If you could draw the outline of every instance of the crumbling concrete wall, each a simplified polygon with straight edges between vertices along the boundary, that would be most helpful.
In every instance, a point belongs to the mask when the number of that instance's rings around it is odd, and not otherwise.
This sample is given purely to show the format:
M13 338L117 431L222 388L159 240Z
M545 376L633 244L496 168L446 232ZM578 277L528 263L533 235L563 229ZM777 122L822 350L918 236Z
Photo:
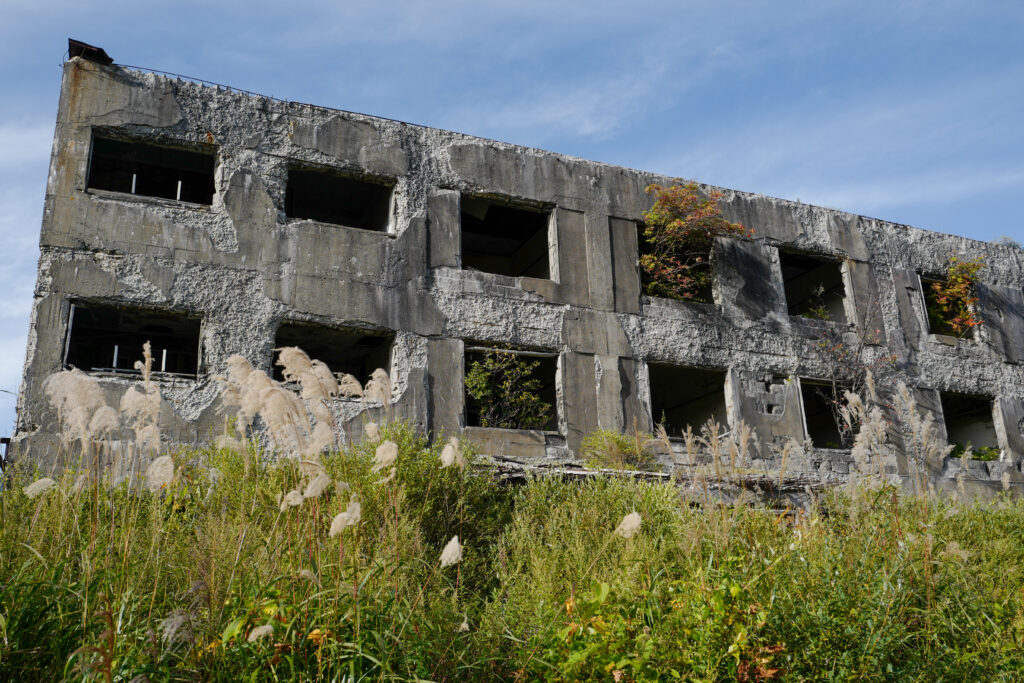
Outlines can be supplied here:
M795 377L834 378L834 360L820 349L823 337L844 342L865 356L894 355L897 379L926 391L952 391L996 397L1005 462L983 464L970 474L990 491L1007 471L1016 483L1024 450L1024 251L783 200L722 189L725 216L756 231L753 241L719 240L714 251L715 304L691 304L641 296L636 223L653 199L643 191L649 183L672 184L670 178L405 123L235 92L73 58L65 66L42 227L40 261L19 410L17 448L43 460L53 456L55 417L40 388L47 375L61 369L71 301L100 301L201 314L205 372L198 380L163 379L160 386L167 401L164 434L179 442L203 441L223 427L217 380L229 355L240 354L269 371L277 325L292 320L394 333L394 412L425 431L464 432L492 453L524 458L570 458L593 429L652 429L647 361L728 370L727 398L732 426L742 420L756 429L761 447L806 438ZM465 428L463 348L469 342L506 344L558 353L558 431L547 432ZM215 195L210 207L86 188L91 137L106 130L157 143L212 145L216 150ZM461 192L503 197L551 210L550 278L510 277L461 268L459 196ZM388 233L286 218L284 206L289 165L298 162L394 182L394 209ZM986 323L974 339L959 340L928 334L918 272L940 272L950 254L986 258L979 306ZM842 260L848 325L788 316L778 255L779 246ZM813 452L802 466L827 477L844 477L849 468L848 452ZM347 435L358 437L365 421L380 418L380 406L339 402ZM107 376L100 380L113 397L136 379Z

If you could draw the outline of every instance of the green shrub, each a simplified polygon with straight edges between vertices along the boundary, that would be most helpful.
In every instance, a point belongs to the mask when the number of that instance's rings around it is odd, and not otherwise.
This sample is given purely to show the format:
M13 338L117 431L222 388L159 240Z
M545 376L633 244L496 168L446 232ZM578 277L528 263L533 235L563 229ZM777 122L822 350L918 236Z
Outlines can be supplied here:
M631 436L610 430L598 430L585 437L581 445L581 455L588 466L597 468L634 469L651 470L659 467L654 455L647 446L648 436L637 433Z

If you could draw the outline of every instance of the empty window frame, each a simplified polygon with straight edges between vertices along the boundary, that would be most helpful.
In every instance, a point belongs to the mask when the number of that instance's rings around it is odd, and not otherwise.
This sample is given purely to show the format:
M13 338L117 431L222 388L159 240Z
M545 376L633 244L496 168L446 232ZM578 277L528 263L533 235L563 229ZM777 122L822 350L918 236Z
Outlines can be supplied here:
M841 416L840 407L845 404L845 392L849 387L833 382L799 379L803 414L806 436L816 448L846 449L852 445L853 432L844 422Z
M467 345L465 351L465 398L467 426L512 429L528 429L554 431L558 429L556 402L556 379L558 358L557 353Z
M965 448L970 447L978 455L985 456L993 453L997 458L999 445L995 428L993 411L994 401L991 397L953 393L939 392L948 442L956 447L954 451L958 456Z
M462 194L460 202L461 220L461 255L463 268L516 277L550 278L549 253L549 233L550 212Z
M379 368L391 373L391 356L394 339L393 333L375 332L301 322L282 322L278 329L275 341L275 348L292 346L299 347L311 358L324 362L332 372L351 374L364 386L373 371ZM283 380L282 369L275 361L273 370L275 379Z
M841 262L837 260L779 250L779 254L787 306L790 315L846 323L845 300L846 295Z
M966 338L974 338L974 326L968 326L958 332L954 327L957 311L944 309L938 302L939 293L935 291L935 285L947 285L947 280L941 277L937 277L919 273L921 288L929 333ZM973 305L968 307L973 309Z
M144 142L119 139L93 134L87 187L95 189L106 190L211 205L215 188L214 180L215 156L212 149L202 150L166 147Z
M178 313L87 302L72 303L65 354L65 367L74 367L87 372L106 372L130 374L141 374L134 367L135 361L143 361L143 344L149 341L153 360L152 370L156 373L194 378L201 372L200 338L201 330L201 318Z
M387 232L391 222L393 183L376 179L359 178L329 170L291 167L288 172L285 202L285 214L291 218L309 219L321 222L374 231Z
M723 429L727 429L729 424L725 399L725 371L719 370L692 368L667 364L649 363L648 368L652 417L656 424L663 424L670 437L678 437L685 433L688 425L699 434L709 419L713 419Z

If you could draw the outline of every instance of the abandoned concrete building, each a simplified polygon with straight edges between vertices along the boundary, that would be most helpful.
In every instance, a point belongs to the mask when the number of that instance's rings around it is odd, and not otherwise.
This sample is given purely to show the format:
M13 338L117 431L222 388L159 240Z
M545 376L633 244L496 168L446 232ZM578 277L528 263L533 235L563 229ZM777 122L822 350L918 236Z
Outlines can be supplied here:
M644 296L638 262L640 220L653 201L644 187L674 181L653 174L361 114L290 102L114 64L101 50L75 44L65 65L40 238L40 257L14 451L49 458L56 447L55 416L41 388L47 375L70 366L95 374L112 396L139 379L132 368L145 340L152 342L164 407L164 439L199 443L224 429L218 380L230 355L240 354L270 373L275 348L292 344L362 381L379 366L393 377L393 412L424 432L464 434L488 453L524 460L571 459L594 429L648 431L663 421L672 438L714 416L726 430L742 421L755 430L762 448L789 438L812 444L805 466L823 477L846 477L852 460L819 389L835 381L837 359L824 350L823 339L856 350L859 359L892 359L889 382L904 381L946 439L999 450L995 460L932 463L933 479L948 487L959 472L980 492L1024 481L1024 250L734 190L720 190L723 215L755 231L752 239L718 239L712 254L713 302L695 303ZM484 428L465 398L466 363L495 346L539 360L534 371L553 410L543 429ZM959 339L929 328L925 281L943 275L950 254L983 259L976 307L985 324ZM365 421L380 418L381 405L337 399L335 407L348 438L359 438ZM822 321L801 315L815 291L829 313Z

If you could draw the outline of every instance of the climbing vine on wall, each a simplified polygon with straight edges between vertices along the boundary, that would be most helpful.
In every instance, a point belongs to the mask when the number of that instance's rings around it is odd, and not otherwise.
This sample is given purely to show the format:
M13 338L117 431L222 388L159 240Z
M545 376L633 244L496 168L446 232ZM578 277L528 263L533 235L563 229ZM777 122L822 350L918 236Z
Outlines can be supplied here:
M976 294L977 274L984 264L982 256L972 260L964 260L952 255L948 262L945 280L929 282L925 292L926 304L930 328L934 333L954 335L961 338L967 335L971 329L983 324L974 306L978 300Z
M714 192L704 197L695 183L690 183L683 186L675 185L668 188L653 184L645 189L656 198L654 206L643 214L644 226L641 242L640 266L642 270L644 294L688 301L711 302L711 280L710 257L715 238L721 236L746 237L752 233L740 224L730 222L722 216L718 204L721 194Z
M541 395L543 383L538 374L541 363L510 351L495 350L484 352L468 364L465 381L470 412L476 416L479 426L512 429L545 429L550 422L552 405L543 400Z

